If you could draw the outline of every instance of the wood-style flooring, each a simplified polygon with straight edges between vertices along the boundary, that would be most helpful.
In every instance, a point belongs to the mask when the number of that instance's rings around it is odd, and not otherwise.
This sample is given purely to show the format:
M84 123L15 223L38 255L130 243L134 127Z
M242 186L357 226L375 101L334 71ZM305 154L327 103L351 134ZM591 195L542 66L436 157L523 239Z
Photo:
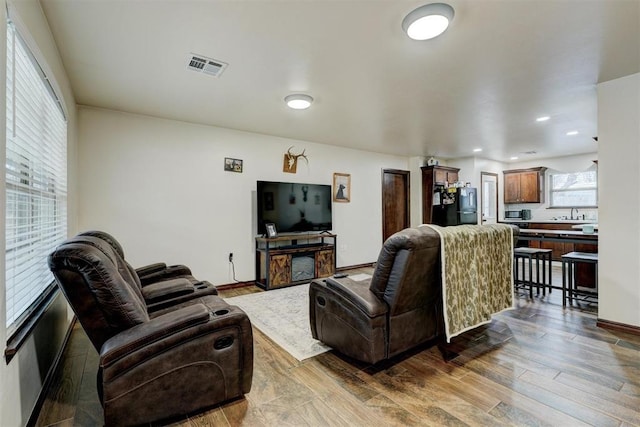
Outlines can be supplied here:
M426 346L377 366L367 366L331 352L299 362L254 328L254 374L252 391L243 398L169 423L175 426L397 426L415 425L452 426L640 426L640 336L596 327L596 307L583 304L572 308L562 308L560 291L554 290L551 295L529 299L523 291L517 299L517 309L496 316L492 322L454 339L447 349L460 354L447 363L437 346ZM100 426L104 421L95 386L98 357L81 328L76 324L37 421L37 426ZM223 292L224 297L261 291L253 286ZM560 280L554 267L554 280Z

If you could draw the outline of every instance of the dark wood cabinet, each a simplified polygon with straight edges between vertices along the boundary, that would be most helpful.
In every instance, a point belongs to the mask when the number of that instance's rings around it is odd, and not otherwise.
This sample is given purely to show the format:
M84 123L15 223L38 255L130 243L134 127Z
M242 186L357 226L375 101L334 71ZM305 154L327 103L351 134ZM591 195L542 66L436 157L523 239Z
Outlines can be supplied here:
M315 265L316 273L317 277L327 277L333 275L335 272L335 251L332 249L324 249L316 252L315 257Z
M512 170L504 171L504 204L530 203L540 203L544 202L544 174L547 168L541 167L536 168Z
M426 224L432 223L433 211L433 197L437 186L443 186L447 183L451 184L459 180L459 168L448 167L444 166L426 166L421 167L422 173L422 207L423 209L422 222Z
M256 285L266 290L289 286L298 284L307 283L316 278L327 277L335 274L336 264L335 248L338 235L330 234L314 234L310 235L294 235L271 238L256 237Z
M595 264L591 263L577 263L576 268L576 273L575 282L577 286L594 289L596 286L595 282L596 268ZM577 252L598 253L598 246L593 244L576 243L572 250Z
M563 254L573 251L574 244L572 243L557 242L543 241L529 241L529 247L544 249L552 249L552 259L556 261L560 261Z

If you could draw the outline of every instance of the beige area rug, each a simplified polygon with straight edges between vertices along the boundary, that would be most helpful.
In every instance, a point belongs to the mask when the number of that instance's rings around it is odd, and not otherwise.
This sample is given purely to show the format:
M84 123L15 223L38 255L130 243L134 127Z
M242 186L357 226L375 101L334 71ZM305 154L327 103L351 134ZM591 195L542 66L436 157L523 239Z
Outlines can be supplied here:
M309 322L309 309L308 304L309 284L295 286L229 298L224 299L227 303L238 306L246 312L252 324L299 361L312 357L330 350L331 348L312 338Z
M229 304L238 306L246 312L251 322L254 326L298 360L301 361L331 350L331 348L312 338L309 321L309 283L280 289L227 298L224 299ZM349 276L355 280L363 280L369 278L369 274Z

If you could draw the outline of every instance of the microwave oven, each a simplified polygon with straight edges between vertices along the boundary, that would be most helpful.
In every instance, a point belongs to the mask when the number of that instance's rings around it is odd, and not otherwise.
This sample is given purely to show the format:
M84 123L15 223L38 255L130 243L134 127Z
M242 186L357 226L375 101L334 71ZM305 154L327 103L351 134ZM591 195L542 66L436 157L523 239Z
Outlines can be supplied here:
M504 215L505 219L522 219L522 211L520 210L505 210L505 214Z

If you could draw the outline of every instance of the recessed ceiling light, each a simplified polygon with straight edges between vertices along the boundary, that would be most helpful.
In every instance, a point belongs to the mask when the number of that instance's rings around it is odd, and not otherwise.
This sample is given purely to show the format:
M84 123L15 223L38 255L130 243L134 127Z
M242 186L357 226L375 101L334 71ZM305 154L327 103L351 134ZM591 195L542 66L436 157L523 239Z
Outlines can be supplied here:
M314 99L311 96L303 94L292 94L285 97L284 99L288 107L294 109L305 109L309 108Z
M477 148L473 149L473 152L481 152L482 150L482 148Z
M512 156L511 158L510 156L510 160L517 160L520 158L516 156Z
M542 122L546 121L550 119L550 116L543 116L536 118L537 123L538 122Z
M412 40L426 40L434 38L440 35L446 30L454 16L454 10L450 5L442 3L432 3L420 7L414 10L407 15L402 22L402 28Z
M565 134L568 136L573 136L578 134L580 132L576 131L570 131Z

